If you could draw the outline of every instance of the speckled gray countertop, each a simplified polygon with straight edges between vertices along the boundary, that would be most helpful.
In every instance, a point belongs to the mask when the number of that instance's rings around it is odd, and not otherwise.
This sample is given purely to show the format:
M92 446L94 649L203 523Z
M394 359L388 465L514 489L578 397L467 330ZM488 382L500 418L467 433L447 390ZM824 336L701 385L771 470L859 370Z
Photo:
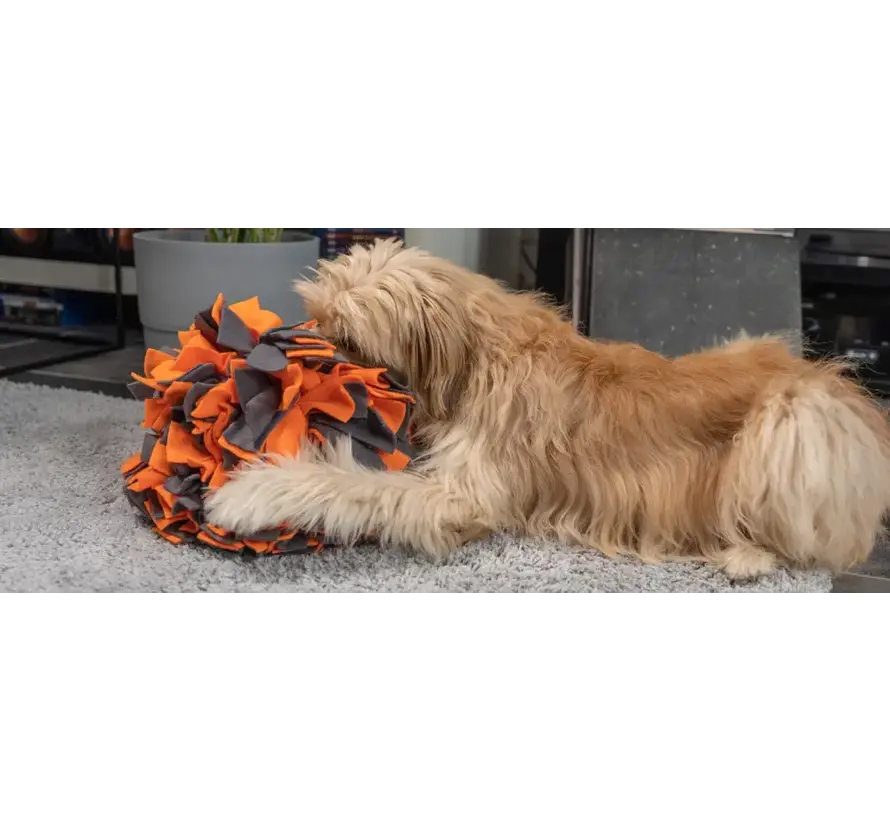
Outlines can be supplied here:
M668 355L680 355L736 336L743 331L755 335L772 332L799 332L801 328L799 250L796 240L772 233L652 229L597 229L594 234L594 249L590 288L590 336L635 342Z
M794 236L795 229L791 222L756 223L738 222L733 223L725 222L674 222L664 227L674 230L697 231L709 231L713 233L723 233L756 234L762 236ZM659 223L655 223L657 227L661 227Z

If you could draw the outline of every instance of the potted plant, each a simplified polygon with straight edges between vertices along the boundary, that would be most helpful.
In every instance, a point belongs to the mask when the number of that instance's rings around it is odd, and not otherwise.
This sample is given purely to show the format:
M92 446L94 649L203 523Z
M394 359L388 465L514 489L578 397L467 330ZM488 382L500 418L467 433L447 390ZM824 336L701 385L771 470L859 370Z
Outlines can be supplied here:
M178 347L177 332L188 327L196 313L206 308L222 292L230 303L256 296L264 306L278 313L287 324L307 320L301 300L292 290L293 280L300 275L307 275L309 266L314 266L319 256L319 239L309 234L289 229L173 229L140 231L133 236L139 310L147 348Z

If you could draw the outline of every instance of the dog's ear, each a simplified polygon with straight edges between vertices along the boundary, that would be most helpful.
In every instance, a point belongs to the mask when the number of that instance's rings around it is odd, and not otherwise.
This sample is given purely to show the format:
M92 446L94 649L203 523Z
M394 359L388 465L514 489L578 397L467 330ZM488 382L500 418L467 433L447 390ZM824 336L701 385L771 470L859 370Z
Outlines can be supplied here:
M466 307L455 298L445 298L427 304L422 321L415 329L414 344L409 346L410 354L408 368L411 379L428 414L435 418L446 418L459 402L467 386L467 382L474 350L471 325L464 318Z

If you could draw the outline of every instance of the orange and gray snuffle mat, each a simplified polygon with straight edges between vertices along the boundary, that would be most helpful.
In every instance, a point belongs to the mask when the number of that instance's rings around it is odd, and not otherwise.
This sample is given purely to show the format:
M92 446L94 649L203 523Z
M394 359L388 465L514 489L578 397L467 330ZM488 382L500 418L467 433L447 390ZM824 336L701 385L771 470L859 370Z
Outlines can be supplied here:
M403 470L414 458L408 430L414 397L382 368L367 367L350 361L316 330L314 321L287 327L276 314L261 308L256 298L228 305L221 294L211 308L197 315L189 329L179 333L180 350L147 350L143 375L136 374L129 390L144 403L144 441L141 449L122 464L126 496L160 536L174 543L196 543L231 551L270 554L316 552L325 545L323 534L299 532L286 527L247 535L224 531L203 521L204 494L223 485L237 465L269 456L294 456L307 441L322 445L347 436L356 460L367 467L386 470Z

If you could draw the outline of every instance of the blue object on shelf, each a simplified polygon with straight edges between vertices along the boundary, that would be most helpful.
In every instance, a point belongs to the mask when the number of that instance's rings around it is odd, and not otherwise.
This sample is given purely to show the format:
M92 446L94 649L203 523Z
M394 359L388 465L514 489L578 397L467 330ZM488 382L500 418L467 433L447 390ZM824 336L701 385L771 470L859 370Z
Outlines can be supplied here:
M373 243L375 239L393 237L404 238L405 228L379 229L368 228L362 229L331 228L333 229L315 229L315 234L320 238L320 253L322 257L330 258L348 252L349 248L356 244L368 245Z
M63 309L60 324L65 327L114 324L115 319L115 306L113 294L89 292L63 289L55 289L53 293L57 301L61 304Z

